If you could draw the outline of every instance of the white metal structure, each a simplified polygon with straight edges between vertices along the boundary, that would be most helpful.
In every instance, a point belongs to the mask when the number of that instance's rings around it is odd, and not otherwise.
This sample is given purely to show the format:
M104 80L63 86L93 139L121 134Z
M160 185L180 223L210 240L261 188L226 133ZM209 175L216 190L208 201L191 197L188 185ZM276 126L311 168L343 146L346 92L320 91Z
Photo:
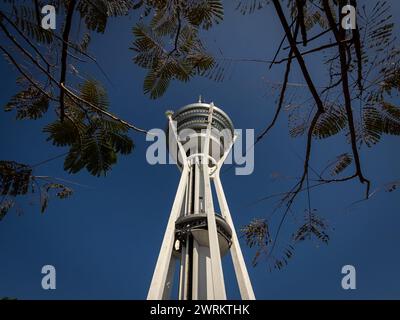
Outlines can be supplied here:
M183 300L212 299L226 300L226 293L221 258L230 250L242 300L248 300L255 299L254 294L232 219L220 179L220 170L223 163L232 147L235 140L233 124L227 115L220 109L211 104L202 103L201 101L187 106L174 113L166 112L169 122L167 131L169 136L169 151L181 170L181 177L164 236L147 298L151 300L170 299L174 276L178 262L179 266L179 273L178 298ZM213 182L221 214L217 214L214 207L212 184Z

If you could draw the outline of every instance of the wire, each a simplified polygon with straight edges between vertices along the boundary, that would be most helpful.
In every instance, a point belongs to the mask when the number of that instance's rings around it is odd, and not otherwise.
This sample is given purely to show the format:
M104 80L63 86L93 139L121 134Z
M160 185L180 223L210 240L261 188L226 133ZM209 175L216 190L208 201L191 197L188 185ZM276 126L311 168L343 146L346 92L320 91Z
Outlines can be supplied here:
M33 168L34 168L42 165L52 161L60 158L63 157L69 153L67 152L65 152L63 153L48 159L42 161L35 164L30 167Z

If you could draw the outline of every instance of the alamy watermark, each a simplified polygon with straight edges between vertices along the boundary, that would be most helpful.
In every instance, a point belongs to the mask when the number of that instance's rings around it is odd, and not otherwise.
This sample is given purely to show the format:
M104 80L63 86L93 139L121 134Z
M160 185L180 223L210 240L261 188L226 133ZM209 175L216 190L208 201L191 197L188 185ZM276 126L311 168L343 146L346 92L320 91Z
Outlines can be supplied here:
M54 266L52 265L44 265L42 268L41 273L45 275L46 276L43 276L41 283L42 288L45 290L55 290L56 288L56 270Z
M341 12L344 15L341 20L341 27L346 30L355 29L356 29L356 9L354 6L350 5L346 5L342 7Z
M218 162L225 155L218 147L222 145L226 151L232 146L232 150L227 154L223 164L236 164L235 175L250 175L254 170L254 129L235 129L233 134L228 128L220 131L216 130L212 130L210 137L210 148L209 153L210 157L214 162ZM146 140L153 143L146 149L146 159L148 163L152 165L159 164L176 164L182 161L177 140L175 136L173 127L177 128L174 120L174 125L168 129L168 137L164 130L157 128L151 129L146 136ZM184 147L186 153L192 155L199 154L204 149L205 139L208 130L197 131L187 128L179 131L177 135L178 140Z
M348 290L350 289L355 290L356 288L356 270L354 266L352 265L344 265L342 268L341 273L346 275L342 278L341 285L344 290Z
M56 10L54 6L52 5L45 5L44 7L43 5L41 12L44 16L41 21L41 27L46 30L53 29L51 30L55 30L56 28Z

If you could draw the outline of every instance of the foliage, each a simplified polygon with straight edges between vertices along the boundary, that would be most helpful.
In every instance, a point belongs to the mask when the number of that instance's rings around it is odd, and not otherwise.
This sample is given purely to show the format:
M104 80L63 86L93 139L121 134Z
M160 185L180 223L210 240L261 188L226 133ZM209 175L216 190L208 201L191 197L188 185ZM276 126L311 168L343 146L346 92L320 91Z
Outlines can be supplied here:
M270 242L270 235L268 225L265 219L253 219L250 223L241 229L243 236L245 239L246 243L249 247L258 246L265 244L265 239L267 239L267 242Z
M293 235L294 242L299 242L303 241L307 239L311 239L313 236L323 243L328 244L329 240L329 235L325 232L328 226L325 220L317 215L317 209L313 209L311 210L305 210L304 222Z
M261 9L271 1L268 0L241 0L237 2L236 9L237 10L244 15L253 13L257 10Z
M58 198L61 199L65 199L72 195L73 191L73 190L59 183L58 183L51 182L43 184L40 188L41 188L40 197L41 210L42 214L47 208L50 197L50 192L53 191Z
M335 162L334 162L330 172L331 176L335 176L337 175L346 169L352 162L352 156L347 153L343 153L345 154L342 154L337 157Z
M282 198L275 209L283 208L283 215L278 221L275 239L278 237L283 223L297 195L303 192L307 192L308 208L305 212L304 222L293 236L294 244L315 237L324 243L328 243L329 237L325 220L317 215L316 209L311 209L310 191L313 187L334 182L339 183L357 178L366 186L366 200L380 189L370 192L371 181L365 178L358 151L365 145L370 147L382 140L383 135L400 136L400 110L396 100L400 86L400 50L397 45L393 33L394 25L389 3L385 1L378 1L372 4L358 5L361 1L352 0L348 2L322 0L317 2L302 0L287 0L287 11L280 15L282 1L238 0L238 10L245 14L253 13L271 3L278 15L285 33L272 61L259 59L230 59L234 62L264 63L271 67L285 62L288 74L280 85L279 102L275 116L260 137L264 137L275 123L283 105L288 114L289 132L291 137L307 136L306 153L304 157L303 173L295 186L287 192L283 192ZM311 148L314 139L325 139L336 136L335 143L341 138L348 143L351 151L340 154L320 172L310 166ZM307 59L317 52L322 53L327 77L322 77L317 86L307 65ZM357 8L357 25L355 29L345 30L341 28L341 6L345 4L351 4ZM289 83L290 65L292 60L298 62L304 79L304 83ZM219 75L214 79L224 79L226 71L217 63L210 72ZM247 239L263 235L257 227L244 230ZM255 259L259 259L261 251L269 260L273 255L275 243L266 250L257 251ZM384 189L389 192L396 190L399 184L396 180L385 185ZM298 52L291 61L288 52L294 46ZM340 176L347 169L355 171L348 176ZM270 218L268 230L274 230L274 223ZM280 52L288 55L279 60ZM316 181L315 185L310 186L309 181ZM306 92L304 100L300 98ZM326 171L330 176L325 177Z
M132 0L93 0L89 1L85 0L80 0L77 5L77 11L79 11L81 18L85 23L88 30L95 31L99 33L104 33L107 23L109 17L122 16L127 15L134 5Z
M12 161L0 161L0 187L1 195L6 195L15 196L27 193L32 173L32 170L29 166Z
M49 106L49 101L48 97L32 86L30 86L26 89L21 91L11 98L11 99L4 107L5 111L9 111L16 110L16 117L18 120L25 119L31 119L35 120L42 117L47 111Z
M84 168L94 175L104 175L117 161L119 155L128 155L133 149L133 143L128 134L128 129L138 128L120 119L108 110L109 104L106 92L96 80L85 80L79 88L79 93L67 83L78 83L73 77L83 78L80 72L81 64L88 60L94 62L104 76L109 79L94 56L88 53L92 32L105 33L109 17L124 16L141 5L130 0L72 0L28 1L5 0L0 9L0 31L2 35L0 50L6 59L16 70L18 74L16 82L21 88L4 107L5 111L16 112L16 120L29 119L35 120L44 117L50 110L54 112L57 119L42 129L48 136L48 140L58 147L67 147L69 151L64 161L64 169L74 174ZM19 212L19 207L15 198L35 193L40 194L40 206L42 213L47 208L49 200L52 195L61 199L69 197L72 193L71 189L51 178L34 176L32 166L10 161L0 161L1 184L0 217L2 218L13 208ZM57 12L57 30L45 30L40 26L41 17L40 8L45 4L55 5ZM68 26L72 26L73 32Z
M2 220L10 210L17 205L16 200L17 197L38 192L40 197L40 205L42 214L46 210L50 195L50 191L54 191L55 195L60 199L65 199L72 195L73 191L72 189L60 183L56 183L49 177L45 177L35 176L33 173L33 168L25 164L18 163L14 161L6 161L2 160L0 163L0 194L1 198L0 203L0 220Z
M313 131L313 136L320 139L324 139L332 136L338 133L343 129L344 129L347 124L347 119L346 114L343 108L338 106L332 106L326 110L324 114L319 118L317 123Z
M282 249L282 254L279 258L274 254L272 252L274 245L273 241L270 234L268 222L264 219L258 219L254 218L252 221L241 229L242 236L245 240L246 244L251 248L256 248L255 254L252 261L252 264L254 267L258 265L259 261L262 257L266 258L270 270L275 269L279 270L283 268L287 264L289 259L293 257L294 251L293 245L289 245Z
M38 24L36 14L35 8L33 7L33 3L21 3L17 5L13 3L12 9L14 12L13 16L14 18L14 22L26 36L39 43L47 45L51 44L54 40L54 34L49 30L44 29Z
M131 49L137 53L133 61L139 66L149 70L144 81L144 92L149 94L152 99L158 98L164 94L169 85L170 81L174 79L185 82L189 80L196 75L200 75L213 66L214 60L212 56L207 53L202 42L199 37L199 30L209 28L223 19L223 9L221 1L209 0L201 0L188 2L181 0L173 1L157 1L147 4L155 14L147 24L143 22L137 24L133 29L135 40Z
M48 134L47 140L52 142L55 146L69 147L69 151L64 162L64 169L71 173L76 173L85 167L89 173L97 176L104 175L117 162L118 154L126 155L132 152L134 145L132 140L127 134L128 129L127 126L106 117L93 110L86 110L80 101L69 99L67 101L66 119L64 121L58 120L45 126L43 131ZM80 96L83 100L104 110L108 110L108 99L105 91L96 81L88 80L80 88Z
M269 228L267 223L265 219L253 219L252 221L241 229L242 236L244 237L246 243L250 248L254 247L257 248L255 255L252 262L253 266L256 266L260 257L263 252L266 252L267 248L271 243Z
M392 104L387 102L383 102L380 104L375 103L372 105L367 105L363 110L363 119L364 119L362 131L363 139L368 146L375 144L380 140L383 134L393 135L400 136L400 109Z
M372 146L378 142L383 134L396 135L400 135L399 119L400 111L399 107L391 103L390 99L393 91L398 91L399 85L398 74L400 59L399 50L396 46L393 31L394 24L391 20L390 6L387 1L377 1L370 11L365 7L358 11L359 15L360 32L365 39L361 44L363 72L363 78L365 82L360 93L364 102L362 109L362 116L359 120L358 135L361 138L360 143L365 142L367 146ZM349 68L355 69L355 65ZM366 81L369 79L374 79L371 81Z

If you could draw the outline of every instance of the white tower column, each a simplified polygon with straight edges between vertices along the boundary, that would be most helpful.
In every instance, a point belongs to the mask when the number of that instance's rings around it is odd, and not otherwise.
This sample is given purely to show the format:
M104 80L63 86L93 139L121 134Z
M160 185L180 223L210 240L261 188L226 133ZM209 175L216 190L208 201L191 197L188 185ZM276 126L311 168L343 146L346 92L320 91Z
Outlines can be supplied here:
M152 300L161 300L164 296L164 291L167 278L168 272L172 258L172 253L174 245L175 233L175 222L179 216L180 210L184 197L184 191L187 181L187 177L189 170L186 165L183 170L174 202L172 207L171 212L160 250L155 269L148 294L147 299ZM171 282L173 280L167 279Z
M251 283L245 263L239 243L232 219L219 176L219 172L214 178L214 182L217 195L222 215L230 226L232 230L232 242L231 246L230 251L237 280L242 300L255 300L255 297Z
M211 263L211 271L214 299L221 300L225 300L226 298L225 286L224 282L222 266L220 248L218 238L217 228L210 181L210 173L208 157L210 147L211 129L214 106L211 102L209 109L209 112L207 128L203 153L203 172L205 196L205 209L207 216L208 232Z

